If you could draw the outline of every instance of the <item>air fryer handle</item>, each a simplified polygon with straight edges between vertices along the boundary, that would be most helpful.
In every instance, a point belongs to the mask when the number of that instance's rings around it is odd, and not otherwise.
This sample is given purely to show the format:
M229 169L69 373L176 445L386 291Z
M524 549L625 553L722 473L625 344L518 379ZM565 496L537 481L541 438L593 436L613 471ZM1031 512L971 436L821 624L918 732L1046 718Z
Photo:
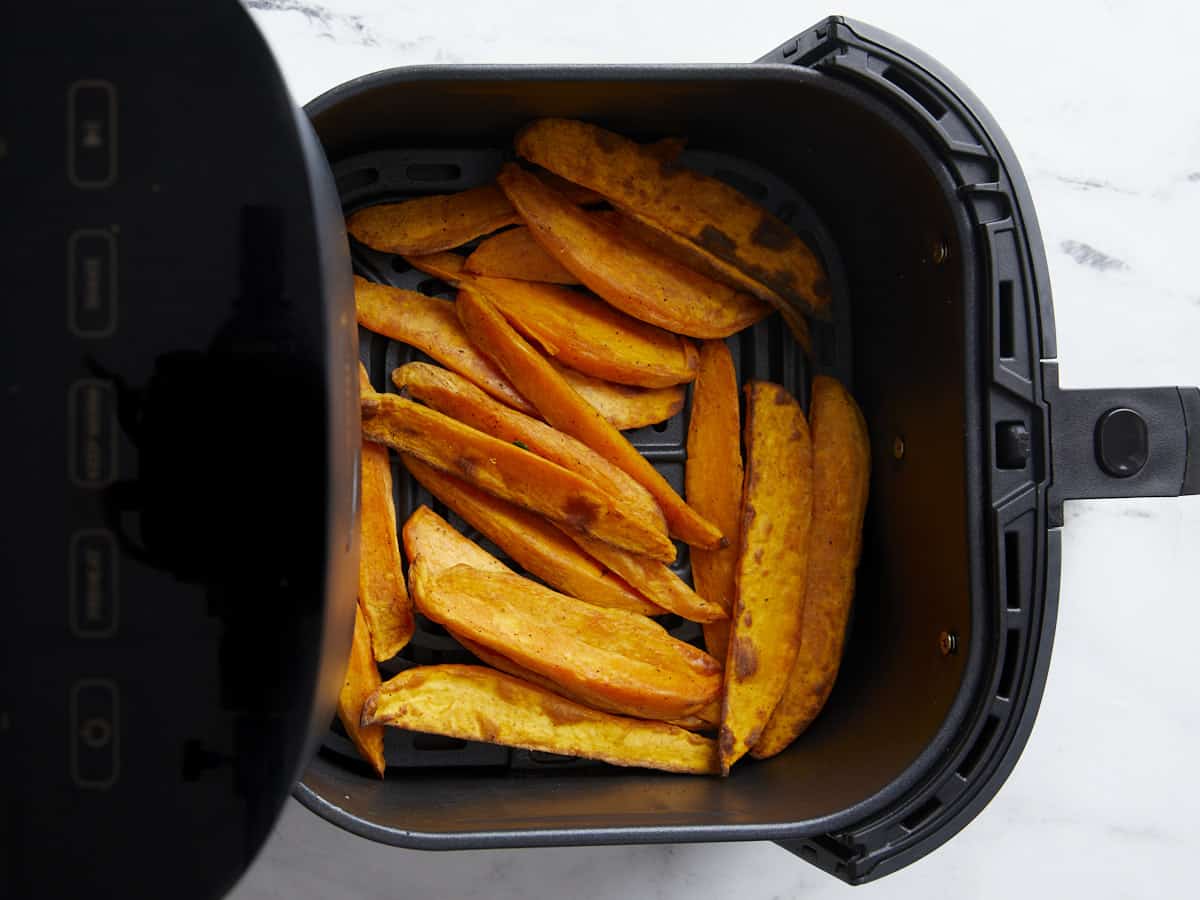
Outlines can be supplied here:
M1073 390L1060 389L1057 363L1043 364L1044 393L1049 411L1052 465L1048 495L1051 526L1062 524L1062 500L1070 499L1169 496L1200 493L1200 389L1193 387Z

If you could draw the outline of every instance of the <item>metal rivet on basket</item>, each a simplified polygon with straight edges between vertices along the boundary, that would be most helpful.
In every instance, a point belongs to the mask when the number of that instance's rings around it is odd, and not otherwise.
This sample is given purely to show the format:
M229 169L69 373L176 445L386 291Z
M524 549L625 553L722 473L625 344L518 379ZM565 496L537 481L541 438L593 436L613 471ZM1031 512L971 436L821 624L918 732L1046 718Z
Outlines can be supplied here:
M932 259L935 264L941 264L949 257L949 246L943 241L938 241L934 246L932 253Z
M958 643L958 639L956 633L944 631L939 636L939 648L942 655L945 656L950 655L956 652Z
M905 442L901 436L896 436L893 441L892 450L893 457L897 460L903 459L905 452Z

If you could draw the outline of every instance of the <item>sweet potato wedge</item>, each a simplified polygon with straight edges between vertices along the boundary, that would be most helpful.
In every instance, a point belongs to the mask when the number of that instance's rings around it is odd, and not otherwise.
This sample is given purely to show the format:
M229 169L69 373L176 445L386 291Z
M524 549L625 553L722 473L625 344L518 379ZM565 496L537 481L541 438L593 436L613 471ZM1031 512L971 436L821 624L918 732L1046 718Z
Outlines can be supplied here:
M813 380L811 410L813 453L813 509L809 548L808 570L799 651L782 696L758 741L749 750L754 757L765 758L781 752L814 720L830 694L839 669L848 617L854 592L855 575L862 544L862 528L867 502L870 474L870 448L866 424L855 401L841 383L824 375Z
M466 259L465 270L472 274L564 285L580 284L578 279L555 261L533 238L526 227L518 227L501 232L483 241Z
M648 718L640 708L634 707L625 708L610 702L604 697L585 693L573 694L555 682L521 666L506 657L451 631L452 635L470 652L483 662L500 671L589 707L605 712L642 719ZM714 702L695 714L677 719L654 721L666 721L670 724L693 731L712 729L719 723L720 711L719 704Z
M458 313L468 335L486 351L550 424L582 441L643 485L660 505L672 534L690 544L711 548L721 546L723 538L717 527L690 508L645 458L606 419L563 379L559 372L511 327L484 293L467 283L458 295Z
M415 625L411 602L404 583L398 542L390 463L387 448L364 439L361 450L360 487L360 556L358 598L368 625L375 659L381 661L389 660L404 647L412 637Z
M535 239L546 249L550 256L606 301L637 319L683 335L702 338L726 337L766 317L772 308L754 297L726 287L629 238L613 227L571 203L515 164L508 164L498 177L498 182L525 221Z
M590 537L574 529L564 527L563 532L574 541L587 553L661 607L691 621L704 623L727 619L728 613L715 603L698 594L662 563L627 551Z
M381 680L372 651L369 629L360 607L356 604L353 638L343 683L337 703L337 714L347 734L364 760L368 762L380 778L384 778L385 764L382 727L374 725L360 725L364 703L380 686Z
M590 481L522 448L478 431L434 410L393 394L375 394L365 399L363 406L363 434L367 439L388 445L400 452L411 454L440 470L457 474L484 490L551 518L607 537L610 518L604 514L612 508L609 499Z
M738 554L743 474L740 440L738 387L732 358L725 342L711 341L701 345L699 374L694 386L687 441L687 459L685 473L686 496L689 503L718 526L730 542L729 546L715 550L693 549L691 553L692 575L696 593L728 612L732 610L734 595L734 575ZM728 643L729 623L728 619L703 624L705 644L711 654L724 661Z
M589 295L560 286L473 274L467 268L470 262L454 254L442 253L408 259L415 267L457 287L467 279L485 291L513 327L561 363L587 375L636 387L659 388L690 382L695 378L697 363L696 348L686 339L631 317Z
M719 744L723 775L758 740L784 690L799 649L812 511L812 445L808 426L798 402L780 385L757 381L746 384L745 452L746 468L743 491L740 547L735 577L735 596L724 681L724 694Z
M519 221L513 207L496 185L489 184L452 194L424 196L397 203L376 204L356 211L347 219L347 230L353 238L377 250L399 254L422 254L451 249L478 237Z
M655 621L639 614L589 605L519 576L458 565L439 575L416 595L421 613L463 637L489 648L573 691L593 691L614 703L641 708L655 718L671 718L694 714L714 699L720 688L720 664L706 653L673 638Z
M682 235L800 306L804 311L819 318L829 319L831 298L827 274L813 252L789 227L725 183L672 164L665 164L641 146L617 134L584 122L551 118L532 122L518 134L514 144L519 155L572 181L599 192L616 205L637 212Z
M596 378L556 362L551 363L576 391L583 396L618 430L628 430L652 425L670 418L682 408L685 398L685 390L680 386L652 389L640 389ZM444 253L406 258L417 268L452 285L461 284L465 276L463 259L455 254ZM492 390L487 391L515 408L530 412L527 402L513 391L522 405L509 401ZM467 372L440 357L434 356L450 368L459 371L486 389L486 385L472 375L474 368ZM468 343L470 353L479 356L479 351Z
M384 684L365 704L364 721L464 739L600 760L614 765L652 768L681 773L714 774L716 770L716 749L714 741L664 723L625 718L594 710L495 670L475 666L443 665L409 668Z
M531 574L569 595L598 606L627 610L645 615L658 615L666 612L639 594L623 581L605 570L545 519L485 493L462 480L438 471L414 458L405 456L403 461L410 474L428 490Z
M355 298L358 323L369 330L414 347L470 380L493 397L514 408L530 414L536 414L534 408L517 392L491 360L474 347L467 338L456 315L453 302L379 284L354 276Z
M578 440L544 423L507 408L488 397L464 379L451 372L424 363L409 363L394 371L391 378L399 390L432 408L496 438L519 445L590 480L613 500L613 516L627 520L626 527L636 539L630 545L632 549L667 563L674 561L676 553L660 509L647 490L623 471Z
M794 339L808 355L812 356L812 338L808 322L795 304L705 249L651 219L628 210L594 211L593 216L612 223L625 235L728 287L750 294L768 303L781 314Z
M438 576L456 565L467 565L477 569L493 572L511 572L512 570L457 530L429 507L422 505L411 513L402 530L405 553L409 561L410 575L418 566L417 559L422 561L422 573L428 576L426 587ZM413 463L413 457L403 456L405 463ZM415 599L418 591L412 591Z

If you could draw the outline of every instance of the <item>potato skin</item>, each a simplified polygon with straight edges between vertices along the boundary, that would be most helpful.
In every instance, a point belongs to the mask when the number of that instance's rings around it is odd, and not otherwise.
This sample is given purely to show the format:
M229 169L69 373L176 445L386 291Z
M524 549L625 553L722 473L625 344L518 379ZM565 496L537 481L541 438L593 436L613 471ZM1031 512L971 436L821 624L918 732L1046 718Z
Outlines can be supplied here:
M831 296L828 278L819 259L795 233L760 206L722 182L672 163L666 164L629 139L596 126L575 120L548 118L529 123L514 139L517 154L574 182L597 191L616 206L633 211L682 236L796 304L805 312L823 320L830 318Z
M693 549L691 555L693 581L696 593L728 612L734 607L735 571L738 559L743 478L743 465L740 442L740 417L737 379L729 349L723 341L708 341L701 345L699 374L694 386L687 442L687 459L685 473L686 498L691 505L717 525L730 542L728 547L715 550ZM710 653L722 660L726 658L730 621L726 619L704 624L705 644Z
M855 573L862 547L862 529L868 497L870 474L870 445L866 423L854 399L839 381L822 375L813 381L811 415L813 443L813 519L809 545L809 559L800 648L783 694L759 740L749 751L758 759L777 755L811 724L827 700L839 670L848 619L854 593Z
M563 697L497 671L478 666L442 665L408 669L382 685L367 701L363 721L460 738L600 760L617 766L637 766L691 774L714 774L716 769L715 742L669 724L624 718L584 707Z
M723 713L719 739L721 766L723 774L757 742L785 688L799 648L812 514L812 444L808 426L798 402L780 385L751 380L746 386L745 452L746 458L739 557L735 577L735 599L725 668Z

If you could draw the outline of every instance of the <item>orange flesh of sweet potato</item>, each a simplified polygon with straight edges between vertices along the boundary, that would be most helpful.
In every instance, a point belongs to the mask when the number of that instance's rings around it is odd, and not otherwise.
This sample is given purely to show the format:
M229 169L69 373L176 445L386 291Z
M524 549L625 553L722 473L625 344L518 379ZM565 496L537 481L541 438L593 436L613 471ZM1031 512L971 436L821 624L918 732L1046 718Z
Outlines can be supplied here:
M492 361L470 343L459 322L452 302L401 289L380 285L355 276L355 297L358 323L369 330L414 347L470 380L492 396L511 407L533 415L536 411L508 381Z
M466 259L465 270L474 274L564 285L579 284L578 279L554 260L533 238L526 227L518 227L501 232L483 241Z
M687 505L654 468L620 433L565 381L555 368L539 354L509 325L483 292L468 283L459 294L458 313L468 335L488 352L513 383L517 385L550 424L582 441L643 485L657 501L673 534L688 543L710 548L720 546L723 539L719 530Z
M361 609L356 605L353 638L344 680L337 703L337 714L353 744L363 758L382 779L386 765L384 757L383 731L381 726L360 724L364 702L380 687L381 680L372 651L369 630Z
M360 553L358 597L368 624L375 658L380 661L390 659L410 642L415 626L411 602L405 587L398 544L390 462L386 447L364 439L361 450L360 485Z
M823 375L813 380L811 412L813 451L813 511L806 590L799 651L782 696L762 734L749 752L760 759L777 754L802 733L819 713L831 691L839 669L847 621L854 592L855 572L862 546L862 526L866 508L870 475L870 447L866 424L853 398L839 382Z
M704 338L727 337L769 315L771 308L756 298L730 289L629 238L603 220L595 218L514 164L505 166L497 181L522 216L535 239L547 250L551 257L579 278L581 282L614 306L636 318L683 335Z
M432 408L496 438L517 444L590 480L612 498L614 515L628 519L628 529L636 538L630 548L667 563L674 561L676 553L660 509L647 490L623 471L578 440L542 422L509 409L489 398L464 379L450 372L422 363L409 363L394 371L391 376L397 388Z
M727 618L727 613L716 604L699 595L662 563L621 549L568 528L563 528L564 533L573 540L585 551L661 607L691 621L710 622Z
M647 615L657 615L666 612L643 597L618 578L607 572L546 520L483 492L461 480L431 468L412 457L404 456L403 461L408 470L426 489L499 547L527 571L563 592L594 605L627 610Z
M708 655L672 637L655 621L635 613L592 606L513 574L485 571L460 564L434 578L431 585L417 593L421 611L432 620L560 684L570 691L589 690L621 705L636 705L659 719L686 716L702 708L716 696L720 688L720 665Z
M754 296L768 303L781 314L794 339L808 355L812 356L812 341L810 328L801 311L793 304L768 287L754 280L733 266L682 236L635 212L621 210L595 212L591 215L613 224L626 236L641 243L722 284Z
M829 319L831 300L829 283L822 265L810 248L786 225L728 185L673 164L666 164L642 147L624 137L583 122L553 118L539 120L523 128L514 142L519 155L576 183L594 189L616 205L638 213L683 236L799 305L804 311L819 318Z
M697 359L695 348L686 339L631 317L587 294L559 286L469 273L461 256L444 253L409 259L415 267L455 286L468 279L486 292L515 329L564 364L589 376L636 387L661 388L689 382L695 378Z
M378 204L355 211L347 220L347 231L357 240L377 250L399 254L422 254L451 249L478 237L519 221L513 207L496 185L490 184L452 194L424 196L397 203Z
M643 427L669 419L682 408L685 398L685 390L680 386L652 389L641 389L596 378L552 360L552 364L563 378L617 429L625 430ZM407 259L416 268L453 285L462 284L465 276L462 258L453 254L445 253ZM524 407L510 402L511 406L530 413L527 403L517 394ZM472 346L471 351L478 355L479 351ZM450 369L456 367L445 362Z
M384 684L366 703L365 714L368 721L469 740L480 740L516 747L600 760L614 765L646 767L681 773L715 774L716 748L711 740L667 724L624 718L584 707L558 695L494 670L476 666L442 665L408 669Z
M693 549L691 553L692 572L696 593L728 612L733 609L735 568L737 564L743 475L740 441L738 385L731 355L724 342L704 342L700 350L700 373L694 385L687 441L687 458L685 474L686 497L689 503L718 526L730 541L730 546L715 550ZM717 658L725 660L728 642L729 619L704 624L705 646Z
M785 688L799 649L812 510L812 449L810 432L799 404L782 386L755 381L746 384L745 452L746 458L739 557L736 570L735 600L725 672L724 697L719 742L721 765L723 774L757 742Z
M650 718L638 707L624 707L611 703L604 698L590 695L586 693L573 694L551 680L518 665L506 657L451 631L452 636L480 660L494 668L541 688L600 711L637 718ZM677 719L667 720L670 724L690 730L704 730L714 727L719 721L719 704L713 703L706 707L699 713Z
M608 520L604 514L611 508L610 501L592 482L533 453L473 429L443 414L393 394L374 394L363 408L363 434L370 440L386 444L403 453L410 453L433 467L458 475L486 491L573 527L606 532Z

